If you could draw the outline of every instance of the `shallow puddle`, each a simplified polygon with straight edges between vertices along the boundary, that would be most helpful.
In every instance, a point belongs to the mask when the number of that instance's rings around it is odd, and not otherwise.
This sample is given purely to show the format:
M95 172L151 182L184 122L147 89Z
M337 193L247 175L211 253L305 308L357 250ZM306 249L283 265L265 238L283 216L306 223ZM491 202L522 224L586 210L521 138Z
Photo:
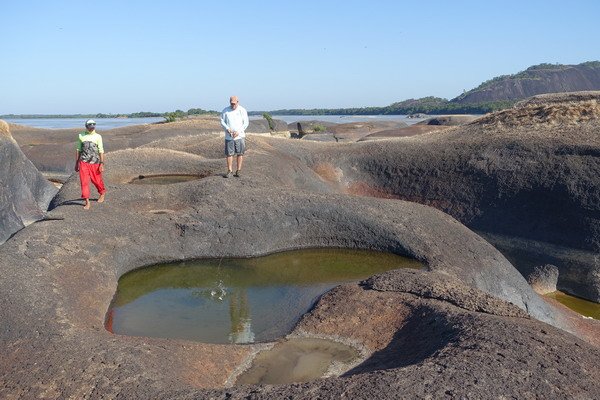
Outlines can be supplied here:
M293 338L277 344L271 349L258 354L253 362L251 367L237 378L236 384L281 384L310 381L324 376L332 367L336 370L331 372L336 375L347 370L352 362L358 359L359 355L357 349L335 342L321 339L303 338Z
M194 180L200 179L203 177L196 175L139 175L138 177L133 179L130 183L133 184L139 184L162 185L173 184L191 181Z
M544 295L554 299L576 312L584 316L589 317L600 320L600 304L564 293L559 291L557 291Z
M124 275L119 281L117 292L107 315L107 329L114 333L128 335L186 339L210 343L247 343L272 341L288 334L299 319L324 292L342 283L361 280L375 274L398 268L420 268L421 264L414 260L387 253L340 249L312 249L279 253L257 258L239 259L209 259L161 265L136 270Z

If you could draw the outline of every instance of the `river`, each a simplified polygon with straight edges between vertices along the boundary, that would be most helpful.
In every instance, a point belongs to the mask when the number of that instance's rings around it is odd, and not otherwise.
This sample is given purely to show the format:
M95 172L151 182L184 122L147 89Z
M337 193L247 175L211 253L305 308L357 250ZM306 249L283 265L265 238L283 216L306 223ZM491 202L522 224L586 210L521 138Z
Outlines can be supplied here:
M359 116L335 115L277 115L272 118L285 121L287 123L307 121L315 120L334 123L344 123L376 121L402 121L410 125L414 124L423 120L418 118L409 118L405 115L363 115ZM5 119L6 122L38 128L53 129L84 128L85 119L73 118L33 118L29 119ZM148 118L96 118L97 126L99 130L104 130L133 125L147 124L165 121L163 117L150 117ZM250 116L251 120L264 118L261 116Z

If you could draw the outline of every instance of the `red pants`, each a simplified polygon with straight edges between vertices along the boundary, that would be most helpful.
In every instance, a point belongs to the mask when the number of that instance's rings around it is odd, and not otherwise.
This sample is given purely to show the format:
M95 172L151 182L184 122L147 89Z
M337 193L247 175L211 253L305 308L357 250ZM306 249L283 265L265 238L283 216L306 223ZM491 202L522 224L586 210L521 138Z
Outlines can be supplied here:
M106 190L103 182L101 173L99 169L101 164L92 164L81 161L79 163L79 173L81 185L82 194L82 198L89 199L90 195L90 191L89 184L90 179L96 188L99 194L104 194Z

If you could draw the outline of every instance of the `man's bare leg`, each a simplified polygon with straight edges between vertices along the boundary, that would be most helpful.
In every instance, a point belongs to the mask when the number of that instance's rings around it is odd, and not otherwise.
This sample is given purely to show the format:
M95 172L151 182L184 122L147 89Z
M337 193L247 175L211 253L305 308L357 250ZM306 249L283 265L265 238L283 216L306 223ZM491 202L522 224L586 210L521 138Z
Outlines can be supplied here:
M84 198L85 202L84 209L87 210L89 210L91 206L90 200L86 198L85 200Z
M100 195L97 201L99 202L97 203L103 203L105 200L105 193L104 193Z
M231 171L232 171L233 160L233 156L227 156L227 164L228 172Z
M236 159L237 171L241 171L243 162L243 155L238 155Z

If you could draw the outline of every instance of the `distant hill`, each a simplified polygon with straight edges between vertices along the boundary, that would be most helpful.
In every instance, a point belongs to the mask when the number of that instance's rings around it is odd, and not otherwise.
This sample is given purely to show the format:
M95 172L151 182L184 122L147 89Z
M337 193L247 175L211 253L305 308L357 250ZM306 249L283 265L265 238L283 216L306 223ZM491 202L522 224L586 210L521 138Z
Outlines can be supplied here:
M600 62L592 61L576 65L548 64L541 64L529 67L524 71L511 75L505 75L496 77L483 83L476 88L466 92L450 101L453 103L464 104L505 101L516 101L540 94L596 90L600 90Z
M269 111L273 115L391 115L420 113L431 114L483 114L512 107L516 102L532 96L540 94L600 90L600 61L590 61L578 65L544 64L532 66L517 74L498 76L483 83L476 88L466 92L450 101L446 99L432 96L415 99L409 99L381 107L363 107L332 109L288 109ZM250 113L260 115L263 111Z

